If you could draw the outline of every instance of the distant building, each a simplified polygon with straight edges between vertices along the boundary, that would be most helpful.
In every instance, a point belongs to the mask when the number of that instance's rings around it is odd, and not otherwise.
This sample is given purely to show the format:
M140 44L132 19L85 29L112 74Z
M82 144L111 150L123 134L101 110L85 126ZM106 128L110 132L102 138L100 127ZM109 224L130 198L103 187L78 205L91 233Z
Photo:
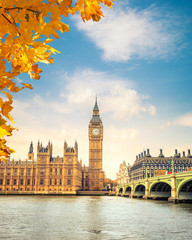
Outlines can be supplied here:
M104 173L102 169L103 135L103 126L100 118L98 105L96 99L93 111L93 115L89 124L89 167L83 166L82 168L82 161L78 161L78 145L76 141L74 147L69 147L66 140L64 144L64 152L62 157L52 157L53 147L50 141L45 148L39 141L37 147L37 152L36 161L34 158L34 152L33 145L31 142L29 149L27 161L21 161L9 160L6 162L0 162L0 193L5 193L39 194L75 194L79 190L102 190L104 181Z
M116 180L118 185L120 185L130 182L131 178L130 169L131 167L128 162L127 166L125 161L124 160L122 164L121 162L118 173L116 173Z
M174 172L181 172L186 171L192 168L192 156L190 150L188 150L188 154L186 155L184 151L182 157L181 154L176 149L173 157L164 157L162 149L160 149L160 153L158 157L152 157L148 148L147 151L145 151L137 155L134 163L131 167L129 164L127 166L124 160L120 165L119 170L119 171L116 175L116 180L118 185L122 185L126 183L143 179L153 177L160 174L160 173L167 174L171 173L174 168Z
M146 151L137 155L134 163L131 168L131 173L130 178L131 176L131 181L134 181L146 178L154 177L155 176L157 171L160 170L165 170L166 174L172 172L173 167L174 168L174 172L179 172L186 171L187 169L192 167L192 157L190 151L191 150L188 150L188 154L186 156L184 151L182 157L181 154L176 149L173 157L164 157L162 149L160 149L160 153L158 157L152 157L148 148L146 153Z

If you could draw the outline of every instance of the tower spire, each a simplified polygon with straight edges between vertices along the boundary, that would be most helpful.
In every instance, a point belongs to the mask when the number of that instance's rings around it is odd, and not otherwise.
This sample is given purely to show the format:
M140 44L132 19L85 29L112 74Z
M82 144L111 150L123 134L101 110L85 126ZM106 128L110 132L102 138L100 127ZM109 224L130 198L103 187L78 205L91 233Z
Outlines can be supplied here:
M101 121L100 116L99 109L97 101L97 95L96 95L94 108L93 109L93 113L92 118L90 122L95 122L100 123Z
M33 153L33 144L31 140L30 148L29 149L29 153Z
M95 105L93 111L99 111L98 105L97 102L97 96L96 94Z

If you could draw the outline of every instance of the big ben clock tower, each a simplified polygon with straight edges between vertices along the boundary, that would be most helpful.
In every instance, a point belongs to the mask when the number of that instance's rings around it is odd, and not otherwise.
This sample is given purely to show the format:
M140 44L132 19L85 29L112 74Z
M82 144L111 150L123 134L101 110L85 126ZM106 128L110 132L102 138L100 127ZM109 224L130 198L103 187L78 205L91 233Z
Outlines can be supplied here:
M97 103L97 99L96 97L95 105L93 109L93 113L92 118L90 121L89 128L89 190L102 190L103 186L104 178L104 173L102 169L102 152L103 132L103 126L102 122L100 118L98 105Z

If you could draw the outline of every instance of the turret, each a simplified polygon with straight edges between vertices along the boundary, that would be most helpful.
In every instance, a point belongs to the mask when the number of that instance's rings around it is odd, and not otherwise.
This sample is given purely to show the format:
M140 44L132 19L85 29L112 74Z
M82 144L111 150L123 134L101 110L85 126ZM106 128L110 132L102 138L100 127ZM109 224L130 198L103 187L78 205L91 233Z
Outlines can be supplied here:
M77 154L77 160L78 158L78 144L76 140L75 143L75 147L74 145L75 151Z
M191 158L192 157L191 154L190 149L188 149L188 153L187 157Z
M68 145L65 139L64 146L64 154L66 152Z
M37 162L38 164L45 163L49 163L51 161L52 157L52 144L49 142L51 141L49 141L47 146L45 148L42 144L42 141L40 144L38 140L37 149Z
M67 142L65 140L64 145L64 162L67 163L77 163L78 159L78 145L76 141L74 147L72 147L68 146Z
M163 150L161 148L160 151L159 157L164 157L163 152Z
M34 158L33 145L32 141L29 148L28 156L28 160L32 160L33 162Z
M150 152L150 150L148 148L147 151L146 157L151 157Z
M178 153L176 148L175 151L174 157L178 157Z
M37 150L38 153L40 148L40 143L38 139Z

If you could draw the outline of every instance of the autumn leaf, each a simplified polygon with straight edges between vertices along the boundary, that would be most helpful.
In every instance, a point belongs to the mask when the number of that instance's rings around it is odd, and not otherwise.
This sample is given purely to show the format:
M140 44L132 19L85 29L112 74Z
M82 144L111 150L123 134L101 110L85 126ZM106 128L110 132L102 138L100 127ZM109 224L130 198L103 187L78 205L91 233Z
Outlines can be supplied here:
M14 121L10 113L13 108L12 104L13 102L13 94L18 92L25 88L33 89L31 85L27 83L16 84L15 79L18 76L23 73L28 73L31 79L39 80L42 70L39 68L38 63L52 64L53 62L51 55L60 52L48 45L48 44L59 38L59 33L69 32L69 26L65 23L61 21L62 17L68 17L69 14L73 15L79 12L82 20L85 21L91 20L95 21L99 21L103 15L101 8L102 4L111 8L113 4L113 0L32 0L0 0L0 80L0 90L5 97L0 99L0 161L8 158L11 152L13 152L6 144L5 137L11 136L14 129L9 123ZM6 70L8 69L13 69L10 71Z
M21 84L30 89L34 89L33 88L30 84L25 83L21 83Z

